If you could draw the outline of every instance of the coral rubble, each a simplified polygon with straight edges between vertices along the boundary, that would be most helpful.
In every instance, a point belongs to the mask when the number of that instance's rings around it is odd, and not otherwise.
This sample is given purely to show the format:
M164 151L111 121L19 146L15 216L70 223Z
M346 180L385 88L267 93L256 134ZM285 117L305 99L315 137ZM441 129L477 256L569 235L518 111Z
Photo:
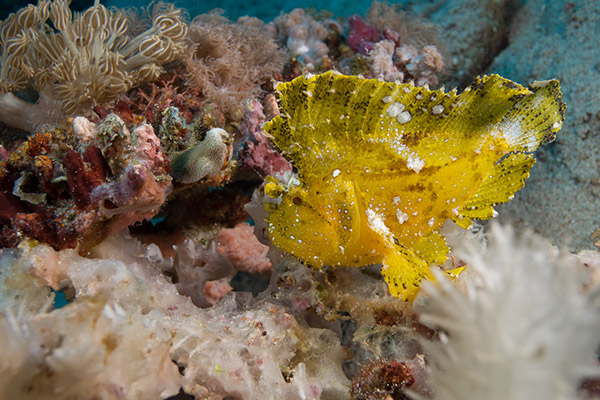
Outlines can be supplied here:
M36 285L49 285L56 290L69 286L73 287L75 296L68 305L52 311L34 310L14 314L10 311L0 318L2 349L8 350L0 368L4 373L0 388L3 398L61 398L76 396L80 398L164 398L176 394L180 386L188 393L200 398L216 399L231 395L244 400L262 398L266 386L272 392L268 398L317 399L325 392L342 394L347 382L341 370L341 363L345 356L335 333L326 329L309 327L282 306L242 294L231 296L209 309L203 311L195 307L188 298L180 296L158 267L170 261L162 259L156 246L143 247L133 239L114 237L93 249L94 259L81 258L72 249L58 252L45 245L28 244L17 250L6 250L3 260L14 260L4 270L11 280L28 282L36 299L50 295L35 289ZM3 305L11 310L23 309L18 298ZM322 351L334 357L327 364L318 360ZM49 388L60 389L50 396ZM28 306L35 300L29 297Z

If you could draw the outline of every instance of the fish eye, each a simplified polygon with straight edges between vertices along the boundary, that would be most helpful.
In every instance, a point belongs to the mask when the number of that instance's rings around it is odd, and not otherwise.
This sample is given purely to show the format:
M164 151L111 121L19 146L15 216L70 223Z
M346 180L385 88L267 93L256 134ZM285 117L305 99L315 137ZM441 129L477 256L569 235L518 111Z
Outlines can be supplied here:
M293 204L297 205L301 205L302 203L302 199L300 197L296 196L292 199Z

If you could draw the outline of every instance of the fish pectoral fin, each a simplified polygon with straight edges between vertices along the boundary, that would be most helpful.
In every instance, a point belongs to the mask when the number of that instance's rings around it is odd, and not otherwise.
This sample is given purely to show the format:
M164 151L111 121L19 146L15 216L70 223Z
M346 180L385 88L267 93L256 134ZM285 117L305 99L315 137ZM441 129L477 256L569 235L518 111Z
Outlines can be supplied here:
M427 263L441 265L446 261L449 250L443 237L439 232L433 232L427 236L423 237L414 244L411 247L415 255Z
M493 167L489 175L482 183L475 194L468 199L461 207L458 211L458 216L452 219L461 227L470 226L472 219L482 220L491 218L495 216L494 206L509 201L514 195L519 190L524 186L524 181L528 178L531 167L535 164L535 160L532 155L521 153L514 153L507 156Z
M384 258L383 263L382 273L392 295L406 301L412 301L418 292L420 286L420 282L424 279L433 279L433 275L427 262L415 255L413 251L404 247L395 244Z
M344 180L335 184L333 188L335 193L328 202L333 205L325 215L332 219L332 224L336 227L337 241L337 245L347 248L353 248L359 239L359 234L361 222L361 217L358 206L355 186L353 182L349 180Z
M455 279L465 270L466 266L462 266L460 267L459 267L444 271L443 274L452 279Z

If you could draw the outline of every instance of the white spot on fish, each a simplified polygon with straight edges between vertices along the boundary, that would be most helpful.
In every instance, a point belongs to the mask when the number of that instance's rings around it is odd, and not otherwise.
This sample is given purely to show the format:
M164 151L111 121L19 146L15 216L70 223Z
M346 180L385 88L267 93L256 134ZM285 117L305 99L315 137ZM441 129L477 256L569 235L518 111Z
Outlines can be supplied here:
M436 115L441 114L444 110L444 106L440 104L436 105L437 106L432 107L432 114Z
M409 217L408 214L405 213L400 210L397 210L396 213L397 218L399 223L402 224L407 221Z
M425 166L425 162L417 156L411 153L408 157L407 162L407 166L410 170L411 169L417 173L419 173L421 169Z
M366 214L367 212L367 220L370 227L376 232L383 235L387 236L391 233L388 227L385 225L383 216L377 213L371 209L367 209Z
M411 119L411 114L407 111L403 111L399 113L397 117L398 122L402 124L409 122Z
M541 88L546 86L551 82L547 80L544 81L536 81L530 84L532 85L529 85L533 88Z
M398 102L392 102L388 107L386 111L387 113L391 118L395 118L397 116L402 113L405 108L405 105Z

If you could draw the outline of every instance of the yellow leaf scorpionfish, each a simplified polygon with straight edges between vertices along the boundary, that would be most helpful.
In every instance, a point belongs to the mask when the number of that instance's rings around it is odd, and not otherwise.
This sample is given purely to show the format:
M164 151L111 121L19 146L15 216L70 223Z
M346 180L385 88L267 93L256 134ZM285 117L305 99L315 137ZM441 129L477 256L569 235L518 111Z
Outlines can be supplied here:
M300 77L277 86L280 114L265 125L265 130L274 144L298 169L298 182L290 185L280 183L271 177L265 187L268 234L273 244L312 266L361 266L377 263L383 264L382 273L392 295L408 301L415 297L422 279L434 279L430 267L444 263L449 250L440 232L443 223L450 218L465 229L474 221L495 216L494 206L507 201L522 187L535 161L531 153L544 143L552 141L563 124L565 108L558 81L554 80L533 83L527 88L496 75L478 78L460 94L413 86L329 72L310 77Z

